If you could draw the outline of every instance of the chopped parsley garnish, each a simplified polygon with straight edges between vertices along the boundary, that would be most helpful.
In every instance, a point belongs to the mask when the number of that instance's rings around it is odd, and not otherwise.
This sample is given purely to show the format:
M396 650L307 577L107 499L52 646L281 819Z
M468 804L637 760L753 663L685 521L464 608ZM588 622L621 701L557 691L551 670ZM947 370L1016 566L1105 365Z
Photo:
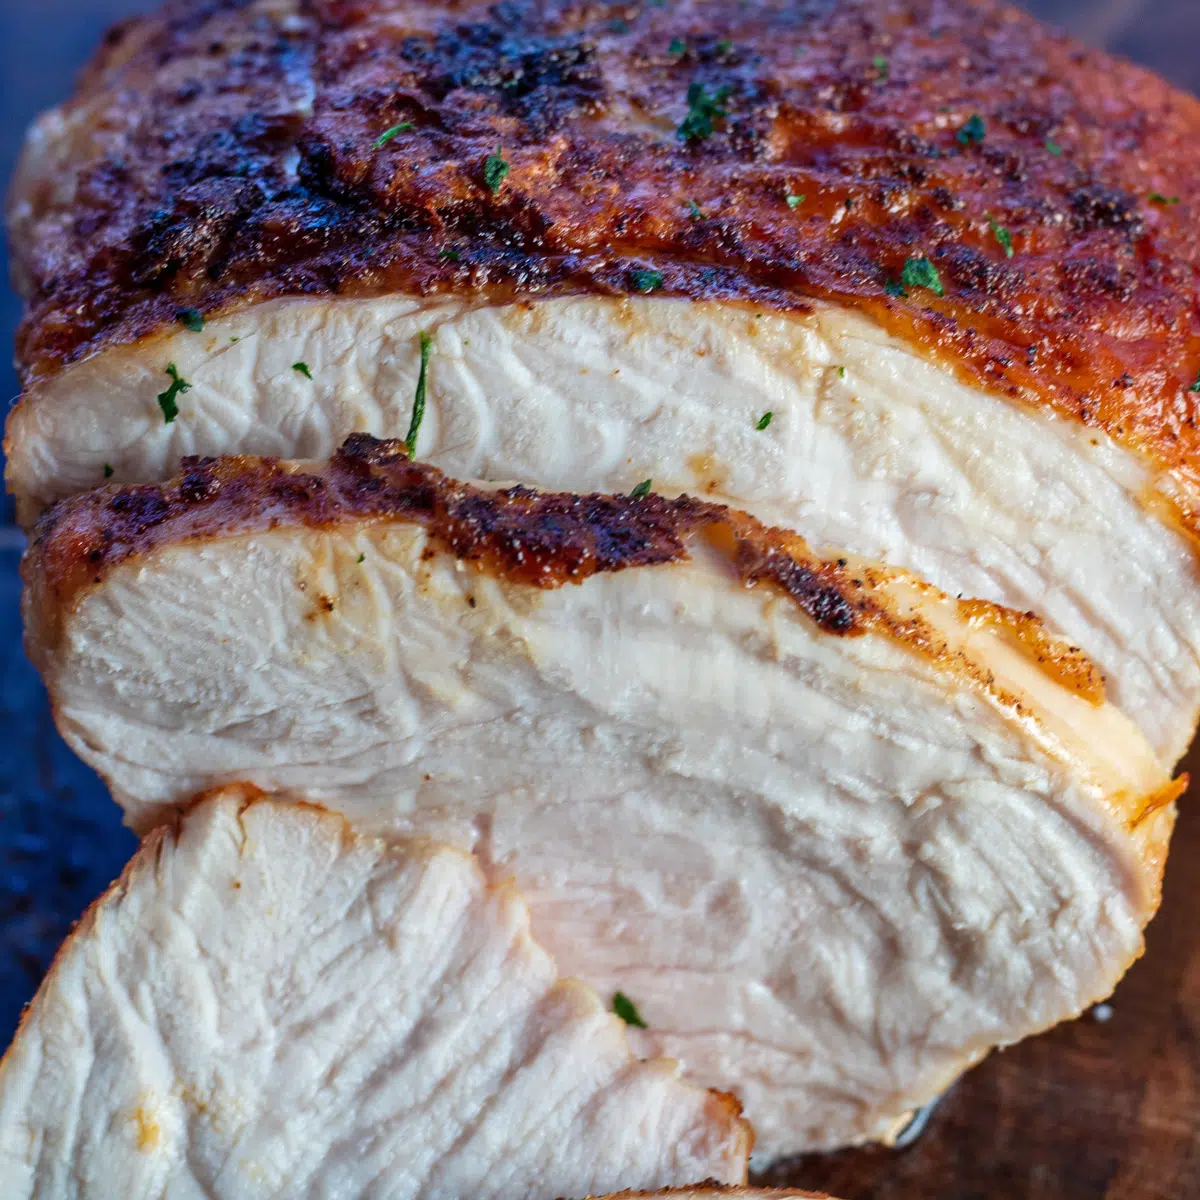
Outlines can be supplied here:
M614 994L612 1002L613 1011L625 1024L644 1029L648 1028L647 1024L641 1017L635 1004L623 993L619 991Z
M365 562L365 553L360 553L359 558L358 556L357 563L360 565Z
M392 126L379 136L373 145L373 149L377 150L381 148L402 132L410 131L414 126L413 122L407 121Z
M1189 391L1193 393L1200 393L1200 374L1199 372L1196 381L1190 386Z
M1181 203L1181 198L1177 196L1170 197L1158 192L1150 192L1148 199L1153 203L1163 205L1177 205Z
M190 390L191 385L180 376L174 363L169 363L164 372L173 380L167 390L158 394L157 399L163 414L165 424L172 424L178 416L179 410L176 402L177 397Z
M698 203L693 199L688 199L687 204L690 213L693 219L703 219L704 214Z
M668 48L668 52L672 57L679 58L683 57L687 51L686 44L682 38L675 37L671 42Z
M839 378L844 379L846 375L846 367L843 365L837 367Z
M890 66L889 61L885 56L877 55L872 60L873 66L877 74L877 81L881 83L887 82L890 76Z
M633 499L642 499L649 495L652 487L652 479L646 479L634 487L629 496Z
M729 115L722 106L732 89L724 85L711 94L702 82L696 81L691 84L687 93L688 113L677 129L677 137L686 142L698 141L710 136L715 130L715 122Z
M205 319L202 313L194 308L183 308L177 314L177 320L189 330L196 333L202 332L205 326Z
M114 474L114 469L111 464L105 462L103 469L104 479L112 478Z
M293 364L293 370L311 380L313 377L310 368L307 363L301 361Z
M404 439L410 459L415 459L417 438L425 413L429 363L433 342L432 337L422 330L419 335L420 349L420 365L409 429Z
M787 206L794 211L800 207L805 202L806 194L787 194L786 199Z
M1046 138L1045 143L1046 150L1052 155L1056 157L1061 156L1064 152L1063 147L1052 138Z
M451 248L444 248L438 251L438 259L445 261L461 262L461 254L458 250Z
M1005 251L1006 257L1011 258L1015 255L1011 234L1008 229L1001 225L992 217L988 215L989 226L996 240Z
M755 426L756 431L762 431L768 428L773 418L773 411L767 411L760 417Z
M844 208L848 211L852 210L855 204L855 199L852 197L848 197L844 202Z
M634 289L639 293L648 294L658 290L663 286L664 278L661 271L652 270L635 270L631 276L631 282Z
M239 336L231 336L230 340L230 344L236 344L241 340Z
M908 298L908 293L900 282L894 279L888 279L884 286L885 294L891 297L904 298Z
M716 43L714 50L718 56L723 56L727 54L732 50L733 44L731 40L727 39L722 39Z
M936 267L926 258L910 258L905 263L902 274L902 283L905 288L923 288L932 292L939 297L945 296L945 290Z
M503 157L503 148L498 146L496 153L488 156L484 166L484 183L494 196L498 193L504 181L510 174L510 165Z
M982 143L986 136L986 125L982 117L978 114L973 114L959 130L956 135L957 142L963 146L977 145Z

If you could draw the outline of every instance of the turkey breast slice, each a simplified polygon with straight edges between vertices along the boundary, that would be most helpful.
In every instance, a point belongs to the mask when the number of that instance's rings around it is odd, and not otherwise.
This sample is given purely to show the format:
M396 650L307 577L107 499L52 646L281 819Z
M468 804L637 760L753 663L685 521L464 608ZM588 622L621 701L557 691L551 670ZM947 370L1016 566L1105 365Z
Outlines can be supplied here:
M708 1179L742 1182L752 1137L733 1100L682 1082L675 1063L634 1061L622 1025L587 987L558 978L552 959L529 936L527 906L511 886L490 887L469 857L445 846L357 837L337 816L232 790L200 803L180 824L153 832L116 885L92 908L60 952L0 1068L0 1197L9 1198L258 1197L584 1197L627 1185L655 1188Z
M1184 751L1200 709L1200 589L1192 542L1200 526L1200 319L1193 286L1200 258L1190 208L1153 200L1200 194L1200 102L1143 71L1083 46L993 0L844 0L800 8L791 0L633 5L619 20L585 0L374 0L258 0L199 8L192 0L171 0L106 37L70 99L35 123L11 192L9 240L27 311L16 345L24 395L8 427L9 481L27 523L42 505L99 482L163 480L187 453L326 457L353 431L406 436L420 329L437 335L435 398L420 452L450 473L574 491L623 490L650 476L664 489L700 489L831 546L910 568L942 589L1038 612L1109 675L1113 701L1139 723L1168 766Z
M332 806L369 831L415 831L476 851L497 878L513 876L531 900L535 932L570 973L632 1000L649 1028L633 1032L640 1051L677 1057L695 1080L730 1088L743 1100L765 1156L880 1137L983 1054L1076 1013L1108 992L1142 946L1142 928L1154 910L1177 789L1138 730L1109 703L1093 667L1022 614L948 597L903 571L812 552L798 536L700 500L557 495L456 484L392 446L360 436L321 469L243 458L196 464L169 485L102 489L50 509L25 564L29 650L48 683L62 733L105 778L136 828L155 823L195 792L234 779Z
M417 439L420 456L459 477L511 479L572 492L627 490L649 476L662 491L693 491L736 504L773 524L803 528L811 542L908 567L947 591L1036 611L1093 658L1109 678L1112 699L1138 722L1168 765L1187 748L1200 704L1200 585L1190 538L1145 504L1154 482L1147 466L1099 432L974 389L846 306L819 304L805 315L770 314L721 304L583 297L522 305L481 306L460 300L424 303L404 298L274 302L208 325L200 335L184 331L109 351L57 376L22 402L9 426L9 479L28 519L45 503L100 483L109 469L116 480L159 480L176 471L181 455L247 453L325 459L352 430L399 438L408 432L419 369L419 333L434 336L426 416ZM155 396L169 386L168 363L191 387L177 398L179 418L167 425Z

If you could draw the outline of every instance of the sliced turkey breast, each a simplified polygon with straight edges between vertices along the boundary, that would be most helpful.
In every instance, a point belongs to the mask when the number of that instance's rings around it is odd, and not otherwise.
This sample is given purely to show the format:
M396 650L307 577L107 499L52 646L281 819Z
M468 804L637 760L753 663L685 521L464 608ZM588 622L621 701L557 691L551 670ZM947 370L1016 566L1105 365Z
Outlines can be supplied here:
M341 819L311 808L274 804L237 789L202 803L178 825L153 832L116 885L92 908L61 951L0 1067L0 1197L16 1198L221 1197L582 1197L630 1184L652 1189L693 1180L743 1181L752 1137L731 1099L684 1084L674 1063L634 1061L622 1025L582 984L557 979L553 962L530 938L526 905L510 886L489 887L470 858L448 847L357 838Z
M816 556L799 537L716 505L684 498L553 495L459 484L362 435L321 470L248 458L196 463L168 485L100 489L49 510L25 564L29 651L48 682L63 735L106 778L133 825L147 828L196 791L237 778L336 808L367 830L419 832L477 852L497 878L514 876L533 904L535 932L562 964L606 995L626 995L649 1028L634 1032L640 1050L678 1057L695 1080L731 1088L743 1100L766 1156L881 1136L985 1052L1074 1014L1107 993L1142 946L1141 929L1154 910L1177 789L1138 730L1107 702L1095 668L1026 615L946 596L909 574L849 557Z
M72 99L35 126L12 194L12 241L29 308L18 349L26 391L8 426L9 481L27 521L45 504L103 480L162 480L186 454L247 453L326 458L352 430L403 438L409 427L422 331L436 339L420 454L459 477L504 478L569 491L624 490L650 476L665 490L703 491L830 545L911 568L944 590L1039 612L1107 673L1114 702L1137 721L1168 765L1186 748L1200 707L1200 590L1193 545L1200 502L1200 324L1192 283L1200 259L1190 198L1200 194L1200 104L1143 72L1076 45L992 0L859 0L799 7L787 0L644 5L618 13L577 0L512 4L268 0L206 7L174 0L158 14L123 26L106 43Z

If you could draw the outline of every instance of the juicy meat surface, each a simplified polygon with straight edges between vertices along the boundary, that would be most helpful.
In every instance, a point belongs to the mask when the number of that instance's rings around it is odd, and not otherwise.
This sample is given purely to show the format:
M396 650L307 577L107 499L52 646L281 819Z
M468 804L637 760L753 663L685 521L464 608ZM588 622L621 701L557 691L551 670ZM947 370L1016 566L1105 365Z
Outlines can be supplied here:
M1168 767L1184 753L1200 713L1200 590L1196 554L1200 315L1195 298L1200 105L1148 74L1077 45L1004 6L960 0L777 0L762 4L690 0L630 9L564 0L361 4L343 0L178 0L113 32L68 102L35 125L12 192L11 240L28 310L18 348L26 392L7 424L8 481L27 525L45 505L101 482L164 480L186 455L262 454L325 459L354 431L401 438L409 427L422 331L436 339L420 453L451 474L578 492L627 490L647 477L665 492L698 491L867 558L906 566L944 590L1036 612L1100 666L1115 704L1136 720Z
M497 297L585 291L738 300L794 311L819 296L858 306L974 381L1105 430L1176 473L1188 519L1195 508L1200 321L1193 284L1200 257L1192 205L1200 190L1200 103L1144 71L1086 48L993 0L692 0L634 7L567 0L518 0L508 3L323 0L170 0L159 13L115 29L68 104L37 127L15 185L12 219L18 274L30 302L18 352L31 386L79 358L170 326L183 306L212 313L283 295L464 293Z
M201 803L179 825L154 831L117 884L92 908L61 951L0 1067L0 1197L26 1198L362 1196L367 1197L585 1197L630 1184L652 1189L707 1178L742 1181L752 1138L733 1101L679 1081L674 1063L634 1061L622 1026L582 984L558 979L552 960L529 937L527 908L511 886L489 887L470 858L444 846L359 838L337 817L305 807L275 804L236 789Z
M945 590L1036 612L1099 664L1115 703L1134 718L1168 765L1178 759L1191 739L1200 705L1200 573L1191 541L1145 503L1154 479L1144 463L1100 434L967 386L848 308L818 303L809 314L769 314L716 303L587 296L522 305L480 305L468 299L280 300L211 324L199 335L186 329L94 357L52 383L11 417L9 478L30 518L45 504L113 479L132 482L169 478L184 455L246 453L325 459L355 430L403 438L410 427L423 331L433 339L417 454L459 478L501 479L572 492L627 491L648 477L665 493L691 492L746 508L768 523L804 529L809 541L910 568ZM168 363L190 384L176 421L166 424L156 398L169 383Z
M50 509L26 564L30 653L46 678L64 736L106 778L134 826L152 825L195 792L236 778L333 807L367 830L418 832L477 852L495 878L514 878L530 898L535 932L564 966L603 992L629 995L649 1027L633 1031L639 1050L676 1056L695 1080L732 1089L745 1104L765 1156L881 1136L984 1053L1074 1014L1107 993L1142 946L1141 929L1154 911L1176 792L1150 745L1110 703L1094 668L1029 616L944 595L908 573L809 548L797 535L692 499L549 495L460 484L363 437L324 469L251 460L198 463L168 485L103 489Z

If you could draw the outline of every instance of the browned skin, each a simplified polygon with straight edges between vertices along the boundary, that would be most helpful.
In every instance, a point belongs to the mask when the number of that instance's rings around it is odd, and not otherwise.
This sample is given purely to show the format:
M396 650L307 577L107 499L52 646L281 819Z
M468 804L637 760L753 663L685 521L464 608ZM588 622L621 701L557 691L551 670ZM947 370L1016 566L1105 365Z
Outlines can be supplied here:
M685 561L690 540L702 535L727 558L738 578L750 586L764 583L791 598L824 632L843 637L879 631L971 678L973 683L1021 712L1021 699L1003 694L978 666L950 647L920 614L900 612L885 590L891 581L903 578L938 602L952 603L937 590L889 569L820 558L794 532L768 527L744 512L688 497L543 494L521 486L498 491L452 480L434 467L409 460L404 444L356 433L323 469L314 470L268 458L185 459L183 473L165 484L103 487L60 502L42 514L22 570L29 589L30 637L53 644L77 598L125 562L170 545L291 526L330 528L365 521L420 523L456 556L511 582L547 590L584 581L595 574ZM1047 635L1039 619L981 601L957 601L961 620L1003 628L1055 681L1098 705L1104 701L1104 680L1086 656Z
M18 351L28 385L77 359L170 325L183 305L213 313L284 295L468 292L486 300L575 292L628 293L663 279L659 294L798 310L810 296L853 303L971 380L1073 416L1200 483L1199 312L1200 103L1145 72L1078 45L993 0L653 0L624 4L560 0L506 0L491 7L466 0L277 0L272 14L243 0L171 0L161 15L114 30L72 102L87 113L54 182L78 170L78 188L64 208L31 163L17 193L33 206L16 228L17 273L31 293ZM677 136L690 84L729 91L711 136L689 140ZM885 292L920 255L935 263L947 296L912 287L906 300ZM485 182L486 159L501 145L511 172L493 194ZM984 119L982 143L956 137L975 113ZM1007 259L988 217L1011 231L1015 255ZM377 149L380 133L403 121L414 125ZM311 116L296 113L309 86L315 94Z

